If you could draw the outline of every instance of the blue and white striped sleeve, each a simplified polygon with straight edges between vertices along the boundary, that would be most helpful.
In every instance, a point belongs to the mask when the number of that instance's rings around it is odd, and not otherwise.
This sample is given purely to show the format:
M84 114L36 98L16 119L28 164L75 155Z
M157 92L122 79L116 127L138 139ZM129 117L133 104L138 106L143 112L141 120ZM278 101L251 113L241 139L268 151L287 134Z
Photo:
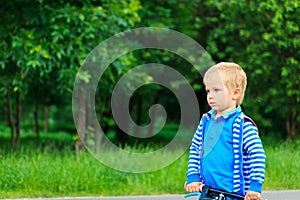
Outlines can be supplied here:
M254 191L261 192L262 188L262 184L264 183L265 169L265 165L266 157L264 149L261 140L259 136L257 127L249 120L245 120L243 130L244 134L243 132L244 149L249 157L249 163L250 169L248 169L250 172L250 186L249 190Z
M199 172L200 167L201 155L200 149L202 146L203 141L202 138L202 120L198 126L193 138L192 143L190 147L190 151L188 165L188 172L186 173L187 179L186 185L192 182L203 182L203 180Z

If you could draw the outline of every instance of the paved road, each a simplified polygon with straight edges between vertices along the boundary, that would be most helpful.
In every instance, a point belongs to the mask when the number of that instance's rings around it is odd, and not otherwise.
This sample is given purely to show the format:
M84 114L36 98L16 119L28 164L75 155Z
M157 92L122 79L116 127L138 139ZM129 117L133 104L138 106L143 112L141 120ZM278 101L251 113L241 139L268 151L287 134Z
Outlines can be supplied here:
M156 196L138 196L118 197L86 197L70 198L64 197L66 198L52 198L48 200L73 200L71 199L78 200L185 200L183 196L184 195L160 195ZM264 200L299 200L300 198L300 190L290 190L288 191L264 191L262 194ZM187 200L197 200L197 198L195 197L191 197L186 199ZM45 198L42 199L45 200Z

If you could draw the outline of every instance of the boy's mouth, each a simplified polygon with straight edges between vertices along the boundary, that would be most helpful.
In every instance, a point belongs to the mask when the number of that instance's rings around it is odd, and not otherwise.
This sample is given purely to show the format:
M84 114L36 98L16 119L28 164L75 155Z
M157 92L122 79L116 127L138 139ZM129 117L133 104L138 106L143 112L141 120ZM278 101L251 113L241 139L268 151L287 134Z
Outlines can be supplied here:
M216 105L216 103L214 102L209 102L209 105L212 107Z

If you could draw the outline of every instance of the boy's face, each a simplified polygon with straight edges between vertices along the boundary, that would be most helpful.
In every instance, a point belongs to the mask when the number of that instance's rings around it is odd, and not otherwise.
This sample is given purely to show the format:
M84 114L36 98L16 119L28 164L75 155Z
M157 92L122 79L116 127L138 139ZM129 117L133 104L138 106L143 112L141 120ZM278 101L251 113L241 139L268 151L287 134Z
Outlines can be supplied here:
M210 74L205 83L207 95L207 101L210 107L214 110L215 110L217 115L222 115L226 113L235 109L237 105L237 98L240 93L240 90L238 89L233 90L229 90L225 85L219 73L215 74Z

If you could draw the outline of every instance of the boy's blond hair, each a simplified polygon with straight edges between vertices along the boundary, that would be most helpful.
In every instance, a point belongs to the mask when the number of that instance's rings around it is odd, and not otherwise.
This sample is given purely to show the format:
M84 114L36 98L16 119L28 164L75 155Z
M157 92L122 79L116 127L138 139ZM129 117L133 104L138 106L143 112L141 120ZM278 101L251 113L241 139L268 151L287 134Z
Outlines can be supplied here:
M229 90L230 92L235 89L238 88L240 89L241 93L240 97L237 100L237 105L241 105L244 98L244 96L247 84L247 79L246 74L244 71L238 64L229 62L222 62L213 66L207 70L204 76L204 84L206 84L208 77L212 75L215 76L220 76L224 84Z

